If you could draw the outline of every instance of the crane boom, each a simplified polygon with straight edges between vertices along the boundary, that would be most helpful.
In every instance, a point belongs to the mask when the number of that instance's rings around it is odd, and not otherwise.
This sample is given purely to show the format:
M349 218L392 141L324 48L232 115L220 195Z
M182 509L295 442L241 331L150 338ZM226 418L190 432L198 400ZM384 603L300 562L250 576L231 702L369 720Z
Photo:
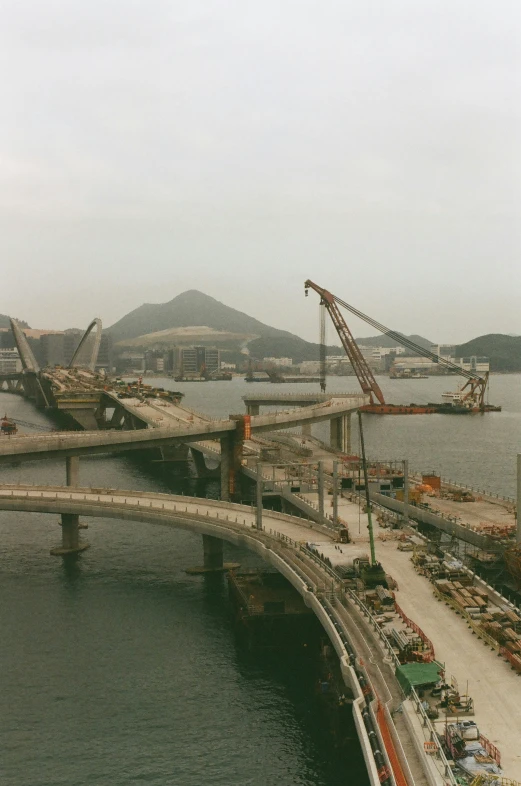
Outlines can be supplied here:
M306 294L308 288L312 288L320 295L321 303L327 310L357 377L364 393L369 395L371 403L374 403L374 395L380 404L386 404L383 394L377 383L371 370L359 349L336 303L337 298L328 291L308 280L305 283Z
M391 330L308 279L305 283L306 295L309 288L313 289L319 294L331 317L346 352L353 366L364 393L374 393L380 403L385 403L381 392L368 365L362 355L339 310L338 305L344 307L354 315L366 322L380 332L391 338L404 347L466 378L467 381L461 390L463 401L475 402L480 410L485 411L485 398L489 375L488 370L483 377L475 373L471 372L417 344L401 334Z

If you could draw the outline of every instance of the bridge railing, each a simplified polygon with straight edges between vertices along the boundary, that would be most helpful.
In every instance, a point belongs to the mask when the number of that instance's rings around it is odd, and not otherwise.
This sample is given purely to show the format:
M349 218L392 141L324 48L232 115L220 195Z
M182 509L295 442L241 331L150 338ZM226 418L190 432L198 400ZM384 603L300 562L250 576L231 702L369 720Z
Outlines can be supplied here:
M209 515L209 507L218 507L224 503L215 500L186 500L178 499L167 501L167 508L164 499L158 499L159 495L147 499L139 498L132 499L133 494L109 489L104 492L99 489L86 493L81 488L77 491L62 491L55 489L45 490L41 488L0 488L0 496L19 497L34 497L45 500L82 500L96 503L108 498L116 507L120 505L122 497L126 507L147 508L160 515L171 516L173 512L205 520ZM319 582L314 572L315 579L302 567L287 555L278 554L314 594L331 617L331 611L327 605L327 601L334 603L337 596L349 596L368 618L385 645L392 660L398 664L396 656L383 631L370 611L352 590L342 588L338 574L316 554L308 549L302 541L298 541L277 530L269 529L269 534L280 542L292 547L294 555L301 554L314 563L332 580L330 588L326 580ZM439 770L451 785L456 783L439 743L434 729L424 710L421 702L414 690L412 696L416 711L421 717L423 732L426 741L436 745L436 753L432 758ZM230 504L232 515L228 511L221 516L218 509L213 511L212 517L218 521L225 521L228 527L244 532L244 527L255 529L254 514L245 506ZM294 521L294 517L270 511L270 515ZM248 516L233 515L233 508L241 509L236 512L249 512ZM264 525L262 534L267 535L268 531ZM352 652L346 649L348 657L352 658Z

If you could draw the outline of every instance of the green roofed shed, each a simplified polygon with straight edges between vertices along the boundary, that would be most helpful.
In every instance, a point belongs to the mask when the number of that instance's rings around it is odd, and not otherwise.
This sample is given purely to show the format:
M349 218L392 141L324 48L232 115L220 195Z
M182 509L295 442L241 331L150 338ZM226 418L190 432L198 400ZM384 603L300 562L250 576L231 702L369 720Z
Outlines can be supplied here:
M444 670L444 666L435 660L429 663L412 663L404 664L396 668L396 676L406 695L410 694L412 688L420 687L435 684L440 680L440 673Z

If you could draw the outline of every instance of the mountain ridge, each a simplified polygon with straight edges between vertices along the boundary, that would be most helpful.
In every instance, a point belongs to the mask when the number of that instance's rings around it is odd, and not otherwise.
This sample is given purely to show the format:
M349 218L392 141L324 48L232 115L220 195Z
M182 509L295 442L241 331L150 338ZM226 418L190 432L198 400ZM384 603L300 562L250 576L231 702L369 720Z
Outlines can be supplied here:
M135 347L139 345L139 339L143 337L143 345L150 345L151 334L157 334L170 330L200 326L205 326L216 331L239 334L243 336L248 333L252 338L248 342L248 349L252 356L259 358L270 356L290 357L296 362L317 359L319 355L319 345L305 340L287 331L272 327L197 290L193 289L182 293L166 303L160 304L143 304L127 314L106 330L120 346L126 345ZM394 346L395 342L383 335L358 340L360 344L368 346ZM327 346L328 354L340 354L340 343ZM420 336L411 336L411 340L416 340L424 346L430 346L431 342Z
M0 314L0 328L10 328L10 318L8 315ZM28 323L20 319L15 319L21 327L27 329L31 329Z
M491 371L500 372L521 372L521 336L512 336L504 334L486 334L456 347L457 357L484 356L489 358Z

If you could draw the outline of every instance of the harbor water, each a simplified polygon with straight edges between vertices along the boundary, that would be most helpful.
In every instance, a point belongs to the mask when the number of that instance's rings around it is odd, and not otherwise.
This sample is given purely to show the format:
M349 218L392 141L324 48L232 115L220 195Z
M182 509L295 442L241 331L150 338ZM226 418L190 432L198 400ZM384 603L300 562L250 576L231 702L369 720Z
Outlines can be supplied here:
M57 516L1 512L0 517L1 657L2 680L0 732L2 783L11 786L111 785L250 786L335 786L368 783L354 728L347 747L339 748L329 732L315 695L315 663L305 649L284 653L245 650L236 639L224 580L187 576L185 568L201 562L201 539L191 533L131 522L96 519L84 534L93 546L70 566L48 554L60 538ZM508 495L515 493L515 454L521 450L521 376L492 376L490 402L503 405L503 412L461 417L437 416L365 417L367 450L372 456L409 459L411 467L438 472L457 481ZM82 484L214 496L220 492L215 481L203 482L174 467L150 464L133 458L104 456L81 460ZM272 384L247 385L242 379L217 383L176 383L170 379L153 383L185 392L187 405L216 416L245 412L241 395L275 391ZM390 403L440 400L441 392L456 385L452 377L424 380L380 380ZM49 461L0 468L4 482L65 483L64 462ZM0 410L14 418L50 424L48 417L22 398L0 393ZM249 552L225 545L225 558L248 566L260 564ZM329 390L357 391L354 378L339 378L329 383ZM276 386L277 392L315 390L315 385ZM325 436L325 426L317 426L317 436ZM353 426L353 449L356 453L357 434Z

